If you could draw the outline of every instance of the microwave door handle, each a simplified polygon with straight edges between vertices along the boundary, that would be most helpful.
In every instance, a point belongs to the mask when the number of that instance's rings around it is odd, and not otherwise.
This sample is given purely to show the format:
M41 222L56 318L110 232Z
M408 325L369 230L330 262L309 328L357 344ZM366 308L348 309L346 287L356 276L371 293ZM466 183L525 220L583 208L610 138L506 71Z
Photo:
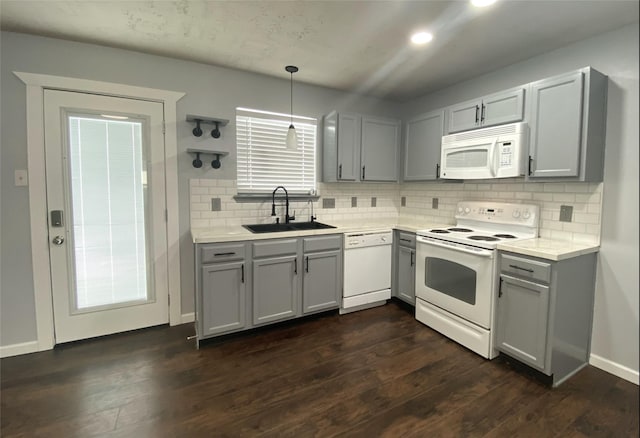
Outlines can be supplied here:
M493 141L491 148L490 169L490 171L492 175L492 177L496 177L497 171L497 165L496 161L497 153L497 144L498 138L496 137Z

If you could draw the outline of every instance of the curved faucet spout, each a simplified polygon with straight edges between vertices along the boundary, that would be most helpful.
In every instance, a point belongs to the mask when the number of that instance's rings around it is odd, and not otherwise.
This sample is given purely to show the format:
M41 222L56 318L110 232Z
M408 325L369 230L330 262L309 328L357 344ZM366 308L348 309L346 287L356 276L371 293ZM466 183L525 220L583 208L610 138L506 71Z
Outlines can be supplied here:
M272 211L271 216L276 216L275 205L275 195L278 190L281 189L285 192L285 223L289 223L291 219L295 219L294 217L290 217L289 214L289 202L288 193L285 187L283 186L278 186L273 190L272 195Z

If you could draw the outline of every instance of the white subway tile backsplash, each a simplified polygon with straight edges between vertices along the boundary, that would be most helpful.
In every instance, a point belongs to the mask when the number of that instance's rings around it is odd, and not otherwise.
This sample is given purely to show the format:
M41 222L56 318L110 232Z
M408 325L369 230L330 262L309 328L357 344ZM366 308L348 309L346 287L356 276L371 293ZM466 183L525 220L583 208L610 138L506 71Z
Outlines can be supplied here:
M386 183L359 184L355 183L318 183L318 191L323 198L335 198L335 208L323 209L321 202L314 202L314 213L320 221L366 220L372 218L398 218L414 222L453 224L457 203L463 200L484 200L506 202L533 203L540 207L541 214L540 233L541 237L597 243L600 237L600 218L603 183L526 183L512 181L501 182L455 183L428 182ZM238 202L233 198L236 194L236 182L232 180L192 179L189 183L191 191L191 227L226 226L250 223L272 222L270 201L257 202ZM308 201L291 201L289 211L296 211L297 220L306 220L311 214ZM559 221L560 205L571 205L574 209L573 221L569 223ZM211 212L211 201L212 197L221 198L221 211ZM284 206L278 202L277 215L284 216ZM351 207L351 197L358 197L358 207ZM432 209L432 198L438 198L438 209ZM405 197L407 205L400 207L400 197ZM371 207L371 197L376 197L376 207Z

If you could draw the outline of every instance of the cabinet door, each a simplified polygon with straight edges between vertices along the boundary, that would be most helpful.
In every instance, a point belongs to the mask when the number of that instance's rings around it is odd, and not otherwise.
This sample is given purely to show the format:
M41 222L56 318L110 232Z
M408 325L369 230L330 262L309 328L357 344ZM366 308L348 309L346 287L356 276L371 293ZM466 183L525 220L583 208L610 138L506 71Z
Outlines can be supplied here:
M339 113L338 118L337 148L338 162L337 179L345 181L355 181L359 180L359 158L361 139L361 116L354 114Z
M361 180L374 181L397 181L397 158L400 133L400 122L396 120L384 119L368 117L362 117L361 170Z
M447 110L448 126L448 134L478 128L480 125L480 120L481 100L478 99L473 100L450 106Z
M342 289L341 272L340 268L341 264L340 251L329 251L325 252L306 254L304 258L303 299L303 313L311 313L317 311L338 308Z
M397 289L397 297L411 304L415 304L415 250L402 246L398 246L398 252Z
M549 301L549 288L539 284L502 275L498 302L496 343L499 350L545 372L545 365L547 345Z
M530 144L530 173L529 178L544 177L578 177L579 169L581 140L583 95L583 72L576 72L571 74L559 76L533 83L531 90L531 108L530 127L531 131Z
M441 149L441 144L444 127L444 111L439 110L418 117L412 120L407 123L406 132L404 156L404 180L436 180L439 176L439 172Z
M298 294L297 279L297 256L273 257L253 260L253 321L255 325L287 319L297 315L297 298Z
M237 262L221 263L203 266L201 271L202 279L202 314L200 320L202 337L240 329L245 326L246 294L244 262Z
M480 115L481 123L483 127L516 122L523 120L524 114L524 88L517 88L490 95L483 98Z

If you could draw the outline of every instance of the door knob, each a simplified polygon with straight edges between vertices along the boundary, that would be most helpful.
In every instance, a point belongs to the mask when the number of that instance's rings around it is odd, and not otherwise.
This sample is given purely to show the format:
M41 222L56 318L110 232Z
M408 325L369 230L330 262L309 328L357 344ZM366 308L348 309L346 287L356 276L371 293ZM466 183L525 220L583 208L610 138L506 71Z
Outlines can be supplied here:
M64 242L64 238L61 236L57 236L52 239L52 243L55 245L60 245Z

